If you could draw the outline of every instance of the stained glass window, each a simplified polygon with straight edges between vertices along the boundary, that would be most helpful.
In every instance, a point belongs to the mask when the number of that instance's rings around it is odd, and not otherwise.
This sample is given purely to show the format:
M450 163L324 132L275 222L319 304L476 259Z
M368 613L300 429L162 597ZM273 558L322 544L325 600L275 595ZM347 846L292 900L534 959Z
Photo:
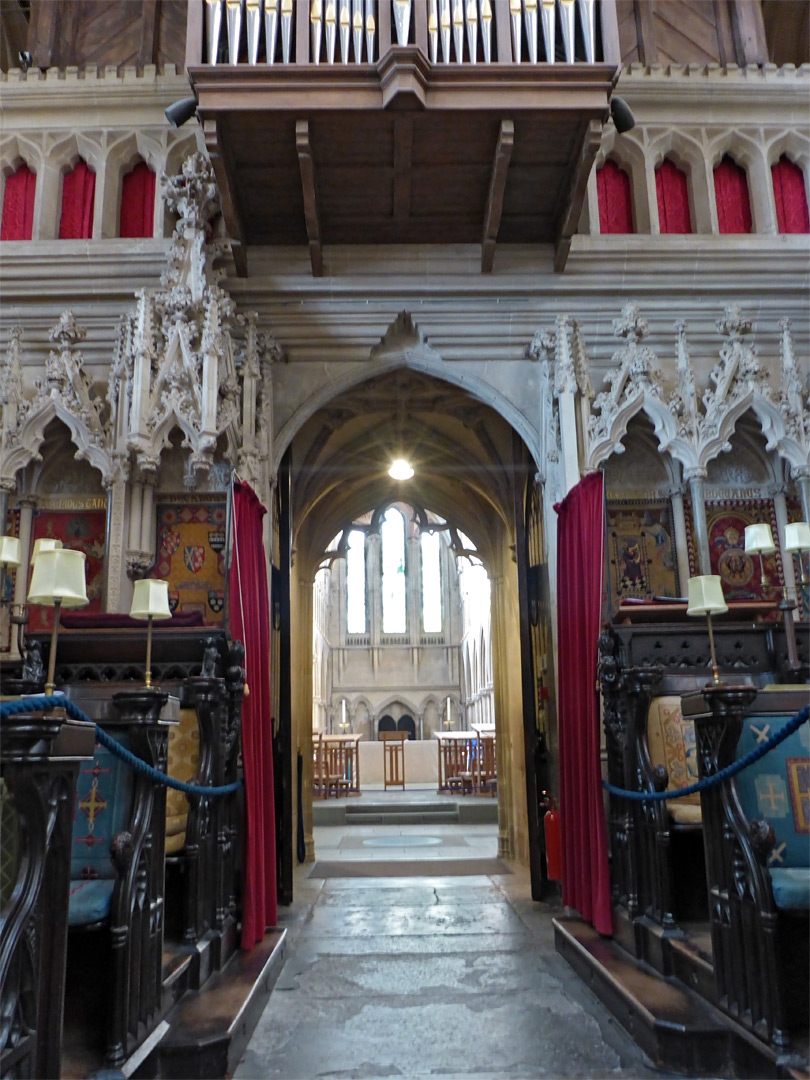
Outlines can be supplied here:
M406 633L406 620L405 542L405 524L403 515L391 506L384 516L381 528L382 552L382 589L383 633Z
M348 535L346 569L347 595L347 632L351 634L361 634L366 632L366 594L365 571L365 532L353 529Z
M440 633L442 628L441 580L440 569L440 538L438 534L426 532L421 534L422 576L422 605L423 627L425 633Z

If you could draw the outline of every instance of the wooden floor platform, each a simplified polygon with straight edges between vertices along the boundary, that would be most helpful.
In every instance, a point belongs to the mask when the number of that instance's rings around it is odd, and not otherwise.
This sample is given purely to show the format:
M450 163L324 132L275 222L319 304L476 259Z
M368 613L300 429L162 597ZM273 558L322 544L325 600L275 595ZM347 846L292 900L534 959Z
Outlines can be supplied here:
M179 1080L222 1080L233 1072L266 1005L285 960L286 930L271 930L253 949L235 954L221 973L213 976L202 990L186 995L170 1015L170 1029L159 1045L159 1075Z
M635 958L612 939L601 936L593 927L579 919L553 919L556 948L648 1056L655 1067L691 1076L758 1079L807 1076L796 1063L778 1060L772 1049L752 1036L678 980L666 978L647 964Z

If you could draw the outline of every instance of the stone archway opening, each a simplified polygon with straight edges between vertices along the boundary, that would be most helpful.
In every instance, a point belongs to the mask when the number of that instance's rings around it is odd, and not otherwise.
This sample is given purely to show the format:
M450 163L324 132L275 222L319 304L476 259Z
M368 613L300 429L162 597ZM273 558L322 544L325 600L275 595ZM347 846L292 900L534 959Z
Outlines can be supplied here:
M388 701L373 701L368 686L339 683L334 703L313 701L313 685L324 688L325 680L297 679L292 701L292 737L305 759L301 802L308 859L313 857L312 806L313 715L331 715L340 729L357 734L354 700L370 702L369 730L378 734L383 717L390 716L397 726L405 714L412 720L416 744L431 724L458 731L468 728L472 719L495 728L497 740L499 854L528 862L527 762L521 658L520 591L515 557L517 507L524 504L525 478L534 474L528 451L512 427L490 404L435 376L404 367L371 378L344 391L310 415L291 440L288 450L293 561L291 576L292 672L312 671L313 635L335 635L328 661L338 673L351 649L366 654L369 667L380 663L380 648L401 649L405 662L417 664L420 649L450 650L446 634L451 620L463 621L457 560L466 558L478 566L490 585L484 646L477 626L470 635L469 657L457 647L454 686L434 685L427 676L417 693L404 694L398 710ZM375 641L373 619L348 626L343 590L352 552L347 537L354 530L363 531L366 546L377 543L383 517L390 507L412 510L406 521L406 564L419 556L419 536L436 532L443 537L442 575L453 565L454 615L432 632L411 616L404 629L385 629L380 617ZM387 472L394 458L407 458L415 471L408 481L392 479ZM316 578L325 571L335 594L330 623L326 592L318 597ZM488 664L491 671L490 703L485 705L479 681ZM420 588L406 596L406 605L419 603ZM457 625L455 645L460 646L465 627ZM367 594L367 605L379 602Z

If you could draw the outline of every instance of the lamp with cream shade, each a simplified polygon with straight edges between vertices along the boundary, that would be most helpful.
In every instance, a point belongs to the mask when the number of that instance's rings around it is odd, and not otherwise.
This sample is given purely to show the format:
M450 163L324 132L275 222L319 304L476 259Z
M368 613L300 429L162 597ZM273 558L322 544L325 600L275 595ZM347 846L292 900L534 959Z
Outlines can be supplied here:
M761 582L763 590L770 587L770 581L766 573L762 556L772 554L777 550L770 525L766 523L749 524L745 529L745 553L750 554L758 554L760 562Z
M720 680L718 670L712 624L712 615L724 613L729 610L722 589L722 582L719 575L702 575L688 579L688 599L687 616L698 616L705 615L707 619L714 682L719 686Z
M152 688L151 675L151 656L152 624L155 619L160 620L171 618L168 596L168 581L159 579L152 579L144 578L135 582L130 613L130 617L141 620L147 620L147 646L145 684L147 688Z
M58 550L62 549L63 545L61 540L49 538L40 538L35 540L31 556L31 565L33 566L39 555L44 552Z
M786 524L785 529L785 535L784 550L797 556L800 568L800 580L803 587L810 581L804 559L802 557L802 552L810 552L810 523L803 521Z
M60 542L56 541L60 547L40 549L35 558L27 600L28 604L34 604L54 607L47 677L45 695L53 695L57 642L61 607L75 608L87 606L85 567L86 556L84 552L62 547Z
M21 566L21 551L20 540L16 537L4 535L0 537L0 565L13 570Z

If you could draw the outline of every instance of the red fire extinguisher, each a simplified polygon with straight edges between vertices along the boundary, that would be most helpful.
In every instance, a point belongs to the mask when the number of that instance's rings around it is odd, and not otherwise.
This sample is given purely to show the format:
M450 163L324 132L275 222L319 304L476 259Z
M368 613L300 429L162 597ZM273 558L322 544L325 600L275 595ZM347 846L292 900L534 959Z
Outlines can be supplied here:
M544 817L544 824L547 870L548 880L562 880L561 830L560 816L556 809L556 803L553 796L549 793L544 793L546 799L547 807Z

